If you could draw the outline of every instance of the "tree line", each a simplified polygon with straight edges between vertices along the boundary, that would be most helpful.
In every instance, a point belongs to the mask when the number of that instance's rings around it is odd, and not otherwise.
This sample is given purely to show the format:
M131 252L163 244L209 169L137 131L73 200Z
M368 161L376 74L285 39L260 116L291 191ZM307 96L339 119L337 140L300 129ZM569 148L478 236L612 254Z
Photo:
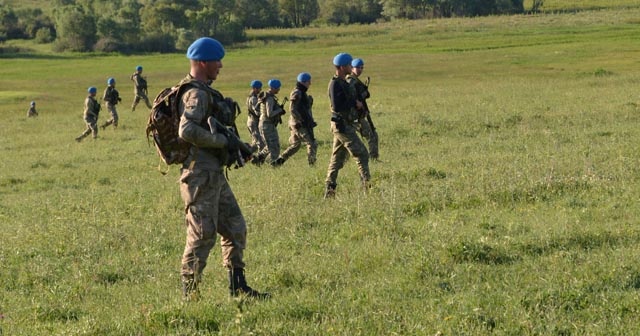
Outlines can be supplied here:
M284 28L320 25L364 24L395 19L418 19L442 17L514 14L524 12L523 0L180 0L51 0L48 13L39 8L12 8L0 2L0 42L10 39L34 39L39 43L53 43L54 51L153 52L170 52L184 49L196 38L202 36L213 36L225 44L246 41L245 30L251 28ZM539 7L543 0L535 0L534 4Z

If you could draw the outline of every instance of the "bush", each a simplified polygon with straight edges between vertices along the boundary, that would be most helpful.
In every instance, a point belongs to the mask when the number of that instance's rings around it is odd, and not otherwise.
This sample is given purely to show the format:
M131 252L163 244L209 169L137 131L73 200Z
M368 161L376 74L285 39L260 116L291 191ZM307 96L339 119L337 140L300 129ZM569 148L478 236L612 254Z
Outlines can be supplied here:
M128 49L126 45L117 40L113 38L107 37L103 37L98 40L94 47L94 51L103 52L124 52Z
M163 33L156 33L145 36L137 45L133 46L134 51L153 52L159 52L164 53L173 52L176 50L175 45L175 41L174 37L169 34Z
M51 43L54 39L53 33L50 27L42 27L37 30L35 36L35 41L40 44Z

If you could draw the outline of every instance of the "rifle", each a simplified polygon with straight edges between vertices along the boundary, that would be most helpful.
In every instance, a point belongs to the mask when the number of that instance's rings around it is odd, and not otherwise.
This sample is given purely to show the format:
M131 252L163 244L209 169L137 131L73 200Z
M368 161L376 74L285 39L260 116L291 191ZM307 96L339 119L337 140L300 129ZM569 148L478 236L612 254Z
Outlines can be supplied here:
M362 104L363 102L363 110L364 108L366 118L371 127L372 131L375 131L376 129L374 125L370 115L370 111L367 104L366 99L363 99ZM368 92L368 90L370 82L370 77L367 77L367 79L364 84Z
M214 130L224 135L228 140L230 147L237 146L238 150L234 153L231 153L232 157L232 161L227 164L228 168L231 164L235 164L234 168L242 168L245 164L245 158L252 157L253 151L246 143L242 142L238 135L237 130L233 127L229 127L225 126L212 116L211 116L206 120L213 134Z
M284 106L288 101L288 97L284 97L282 103L280 104L275 103L281 108L282 112L282 113L275 117L275 123L274 121L275 126L276 126L282 123L282 115L286 114L286 110L285 110Z

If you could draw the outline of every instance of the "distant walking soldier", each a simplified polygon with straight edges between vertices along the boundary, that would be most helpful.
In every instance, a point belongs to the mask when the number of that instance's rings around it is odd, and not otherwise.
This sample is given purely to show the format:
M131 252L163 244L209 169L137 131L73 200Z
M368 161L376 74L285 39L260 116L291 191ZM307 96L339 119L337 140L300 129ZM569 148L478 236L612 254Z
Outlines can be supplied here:
M347 77L347 82L355 88L357 99L361 101L364 106L358 110L359 114L359 120L357 126L357 128L363 138L367 140L369 155L372 160L377 160L379 156L378 147L378 134L371 118L370 111L368 107L367 100L370 96L368 88L369 81L364 82L359 79L364 69L364 60L357 58L352 61L352 71Z
M290 94L289 100L290 102L290 116L288 125L290 130L289 146L275 162L279 165L283 164L286 160L295 154L301 147L302 143L306 144L308 164L312 166L316 161L317 144L314 134L314 127L317 125L313 118L312 111L313 97L307 94L308 89L311 84L311 75L304 71L297 76L296 86Z
M281 117L285 112L282 106L278 103L278 99L276 95L280 92L281 82L277 79L272 79L268 81L269 90L260 94L259 99L261 112L260 117L259 126L262 137L266 145L264 149L257 154L257 160L262 163L268 156L269 162L272 166L278 166L277 160L280 153L280 148L279 137L277 127L282 121Z
M27 113L27 117L37 117L38 115L36 108L36 102L31 100L30 107Z
M329 84L328 91L330 101L331 117L331 130L333 134L333 143L331 156L326 179L326 187L324 197L329 198L335 197L338 173L350 155L353 156L357 165L363 187L368 189L370 178L369 163L369 156L366 148L356 133L358 112L363 106L362 102L357 99L354 87L348 84L345 76L351 72L351 65L352 57L346 53L340 53L334 57L333 61L336 71Z
M97 87L88 87L88 95L84 102L84 107L83 118L86 124L86 128L84 132L79 136L74 139L79 143L84 138L90 134L94 135L93 136L93 140L97 138L98 132L97 123L99 114L101 107L100 103L95 99L97 92Z
M259 151L263 151L265 144L260 133L259 124L260 116L259 95L262 91L262 82L258 80L253 80L250 84L251 90L247 99L246 104L248 113L247 122L247 126L252 140L251 145Z
M116 106L121 100L118 92L115 87L116 83L114 78L109 78L107 81L108 86L105 90L102 98L105 103L106 109L111 113L111 118L106 121L101 127L104 130L108 126L113 124L114 128L117 128L118 124L118 115L117 111Z
M152 107L148 97L148 91L146 78L142 76L143 68L142 66L137 66L136 71L132 74L130 78L134 83L134 91L135 97L131 108L133 112L140 101L142 99L150 110Z

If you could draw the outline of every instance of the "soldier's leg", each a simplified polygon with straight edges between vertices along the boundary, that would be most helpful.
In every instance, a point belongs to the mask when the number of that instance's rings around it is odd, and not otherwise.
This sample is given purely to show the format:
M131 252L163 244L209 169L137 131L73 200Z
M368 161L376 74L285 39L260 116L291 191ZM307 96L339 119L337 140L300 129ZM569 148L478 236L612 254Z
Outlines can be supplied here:
M280 152L280 147L279 138L278 134L277 129L274 124L264 124L261 130L268 150L269 159L272 164L275 164L275 162L279 156Z
M334 136L332 150L332 155L330 159L329 165L325 182L326 183L325 198L331 197L335 196L335 191L337 187L337 180L339 171L343 166L348 157L349 153L342 143L340 133L334 132Z
M185 299L197 298L199 284L202 272L206 266L209 254L215 243L217 228L220 180L211 179L208 171L195 172L190 170L184 169L180 179L180 192L186 208L185 222L186 226L186 241L181 263L181 276Z
M245 295L251 297L261 299L265 299L270 297L270 293L262 293L250 287L247 283L244 270L245 266L243 259L243 252L246 246L246 223L235 197L231 189L222 173L218 177L222 184L220 192L220 199L218 223L218 232L221 236L221 242L223 261L223 266L228 269L229 277L229 291L231 296Z
M345 147L348 151L354 158L357 164L361 179L363 184L367 184L370 179L370 174L368 162L369 160L369 155L365 146L358 136L353 128L348 127L346 132L342 134L342 141Z
M90 123L88 126L91 131L93 139L96 139L98 135L98 133L97 120Z
M306 130L305 130L302 135L302 141L306 144L307 150L307 157L309 165L314 165L316 161L317 151L318 144L317 144L316 140L312 138L310 133Z
M147 107L150 109L152 108L152 104L151 104L149 99L147 95L145 94L143 97L144 100Z
M141 98L139 97L141 96L136 95L132 104L131 108L132 112L136 110L135 109L139 102Z
M289 131L291 131L289 139L289 145L285 150L280 156L281 160L282 158L282 163L292 156L296 153L297 153L299 149L301 146L301 138L299 135L299 131L294 128L293 128Z

